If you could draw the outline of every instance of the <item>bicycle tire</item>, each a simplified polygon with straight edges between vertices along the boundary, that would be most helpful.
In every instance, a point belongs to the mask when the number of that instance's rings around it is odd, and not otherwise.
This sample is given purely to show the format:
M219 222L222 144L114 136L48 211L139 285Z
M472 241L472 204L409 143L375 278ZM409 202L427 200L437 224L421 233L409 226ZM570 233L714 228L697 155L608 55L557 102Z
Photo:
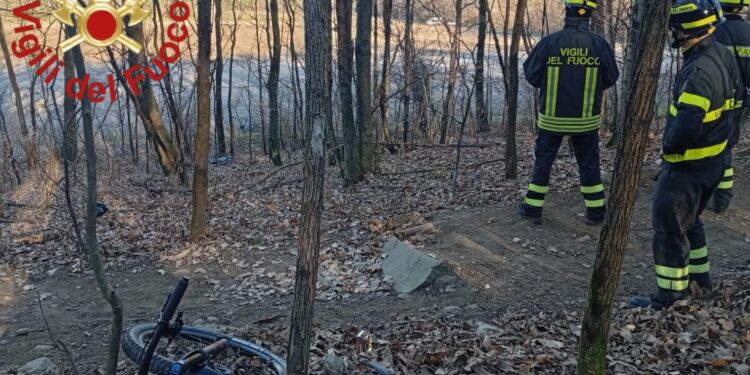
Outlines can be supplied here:
M256 344L243 340L227 336L223 334L201 328L187 326L183 326L178 334L182 338L191 341L203 340L213 342L223 338L228 338L230 347L237 349L250 356L259 358L274 369L280 375L286 375L286 362L282 358L270 351ZM151 323L134 326L125 334L122 340L122 348L126 356L136 364L140 363L146 344L146 339L153 331L156 325ZM160 375L172 375L169 368L178 361L163 356L154 354L149 368L150 372ZM223 373L207 367L198 372L202 375L226 375Z

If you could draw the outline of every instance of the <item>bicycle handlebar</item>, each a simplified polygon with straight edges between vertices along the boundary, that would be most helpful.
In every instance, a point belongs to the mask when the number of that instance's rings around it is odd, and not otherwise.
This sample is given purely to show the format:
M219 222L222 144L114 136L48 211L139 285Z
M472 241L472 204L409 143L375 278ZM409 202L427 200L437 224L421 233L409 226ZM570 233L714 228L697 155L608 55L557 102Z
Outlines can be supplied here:
M150 341L145 349L139 365L138 375L147 375L153 355L161 337L169 327L169 323L174 315L185 292L190 280L186 277L182 277L168 295L167 299L160 313L159 318Z

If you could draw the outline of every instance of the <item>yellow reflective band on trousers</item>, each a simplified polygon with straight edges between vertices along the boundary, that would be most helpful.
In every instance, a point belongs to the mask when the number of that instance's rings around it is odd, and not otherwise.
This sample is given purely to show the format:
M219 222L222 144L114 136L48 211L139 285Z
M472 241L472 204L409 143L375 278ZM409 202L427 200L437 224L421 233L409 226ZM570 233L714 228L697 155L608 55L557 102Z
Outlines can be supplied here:
M717 19L716 15L712 15L710 16L697 21L685 23L682 23L681 26L686 29L696 28L707 25L713 22L717 21Z
M524 201L525 203L530 206L537 207L543 207L544 203L544 200L533 199L526 197L525 196Z
M734 174L733 168L726 168L724 172L724 177L732 177Z
M688 275L688 268L686 267L678 268L659 265L655 265L656 274L660 276L667 277L677 279L684 277Z
M677 291L682 291L688 288L689 280L673 280L657 277L657 283L660 288L665 289Z
M585 5L592 8L592 9L596 9L597 7L597 3L593 1L585 0L565 0L566 5L567 4L574 5L578 5L582 6Z
M725 140L724 142L714 145L706 147L686 150L684 154L667 154L662 156L663 159L671 163L677 163L685 161L692 161L699 160L720 155L726 148L728 141Z
M581 186L580 191L584 194L590 194L594 193L603 192L604 188L603 184L597 184L599 185L589 186Z
M605 204L605 199L600 199L598 200L584 200L587 208L592 208L603 207Z
M692 274L697 274L706 273L710 271L710 266L709 261L705 263L700 265L689 265L689 273Z
M556 111L557 93L559 74L559 67L548 67L547 70L546 100L545 107L545 114L548 116L555 116Z
M720 189L729 189L733 188L733 181L721 181L717 188Z
M587 67L586 70L586 74L585 78L583 98L584 98L583 107L582 118L588 118L592 117L596 91L596 87L598 78L598 67Z
M528 190L531 191L543 194L545 194L549 192L549 186L544 187L544 186L537 185L532 183L532 184L529 185Z
M705 245L704 247L690 250L689 257L691 259L696 259L703 258L708 256L708 249Z

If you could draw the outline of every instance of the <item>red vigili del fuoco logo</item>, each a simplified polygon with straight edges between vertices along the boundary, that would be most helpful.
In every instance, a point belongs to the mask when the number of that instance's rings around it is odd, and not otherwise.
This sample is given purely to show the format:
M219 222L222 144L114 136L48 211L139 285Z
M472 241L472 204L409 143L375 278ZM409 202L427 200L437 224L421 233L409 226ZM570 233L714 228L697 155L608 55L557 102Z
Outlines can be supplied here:
M113 0L89 0L89 5L85 6L78 0L57 0L58 8L49 12L56 19L68 26L74 27L77 33L60 42L57 48L41 45L44 37L38 34L42 29L42 23L34 14L43 13L41 0L36 0L17 7L12 10L14 16L20 20L20 25L13 30L18 37L11 45L13 55L24 60L37 76L42 77L46 84L50 84L58 75L64 64L59 55L83 44L98 48L106 48L118 43L133 53L140 53L143 47L139 42L126 35L125 28L141 24L151 13L151 9L144 8L144 4L152 0L124 0L123 5L117 8ZM162 44L148 66L134 65L125 70L122 78L136 96L140 91L138 85L146 76L155 81L161 81L169 70L168 64L176 63L180 58L180 49L178 44L188 39L188 29L184 23L190 16L190 6L181 0L171 2L169 9L169 17L173 22L166 29L167 41ZM83 79L75 78L68 83L65 88L66 95L81 100L86 96L92 103L100 103L108 99L113 102L117 100L117 89L114 74L109 74L104 82L93 81L87 73Z

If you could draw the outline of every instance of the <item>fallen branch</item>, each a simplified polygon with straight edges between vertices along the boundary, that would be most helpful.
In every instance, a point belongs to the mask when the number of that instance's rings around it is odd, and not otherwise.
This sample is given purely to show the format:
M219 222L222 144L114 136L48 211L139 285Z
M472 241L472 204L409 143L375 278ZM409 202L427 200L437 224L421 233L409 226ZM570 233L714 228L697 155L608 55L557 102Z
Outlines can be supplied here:
M398 235L408 237L413 236L419 234L428 234L437 232L437 228L431 223L424 224L413 227L397 230L394 232Z
M449 167L436 167L436 168L416 170L400 172L379 173L380 176L397 175L417 174L424 173L431 173L437 171L443 170L447 170ZM462 168L476 168L484 165L491 164L504 161L506 158L498 158L500 159L495 159L481 162L461 167Z
M37 300L43 319L45 326L50 338L57 348L63 352L64 352L71 366L72 370L75 375L80 375L80 373L75 362L71 353L67 346L61 341L55 338L48 323L41 300L41 296L37 290Z

